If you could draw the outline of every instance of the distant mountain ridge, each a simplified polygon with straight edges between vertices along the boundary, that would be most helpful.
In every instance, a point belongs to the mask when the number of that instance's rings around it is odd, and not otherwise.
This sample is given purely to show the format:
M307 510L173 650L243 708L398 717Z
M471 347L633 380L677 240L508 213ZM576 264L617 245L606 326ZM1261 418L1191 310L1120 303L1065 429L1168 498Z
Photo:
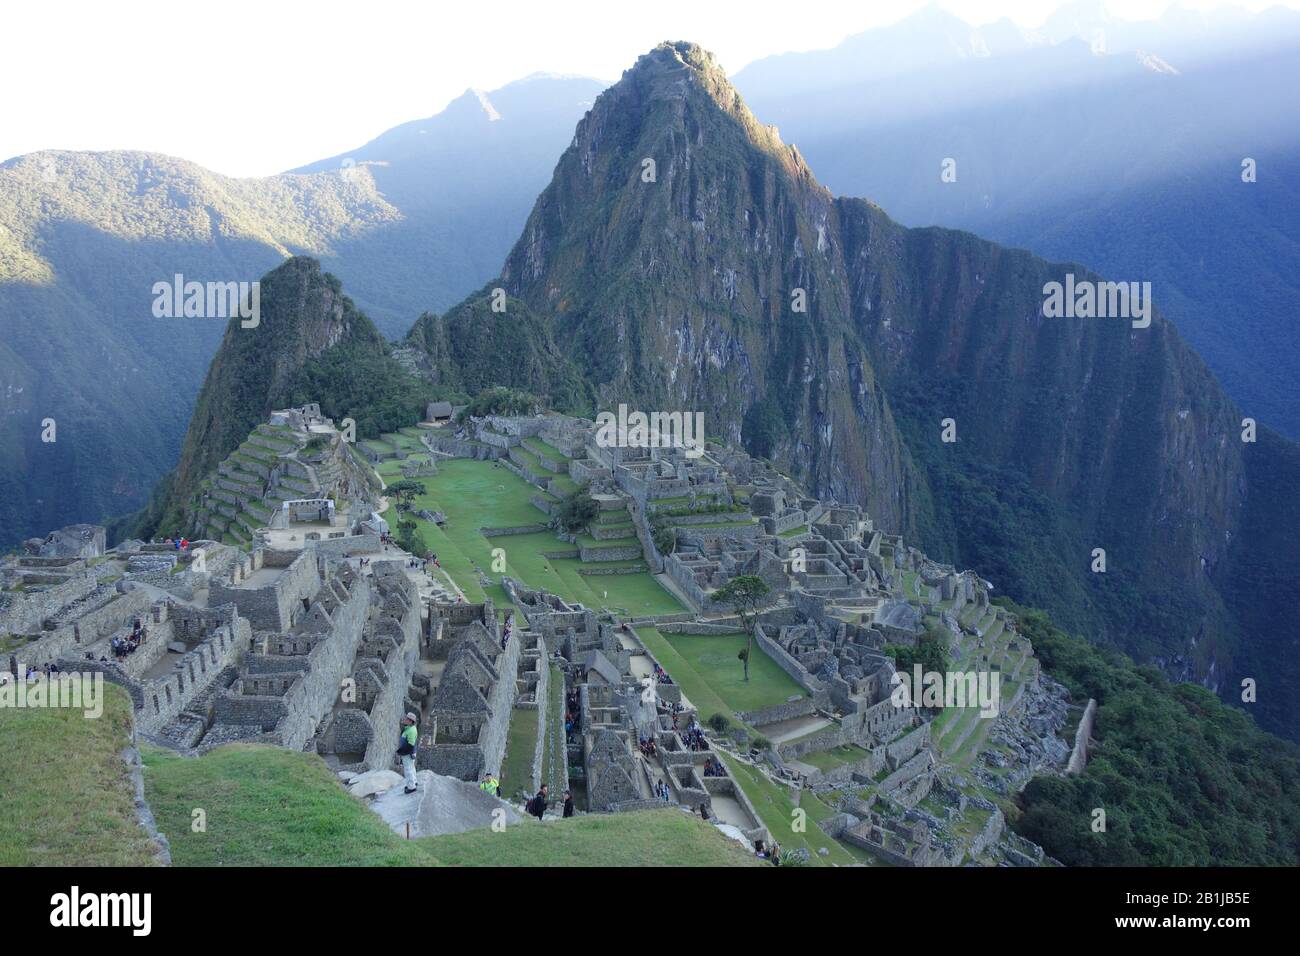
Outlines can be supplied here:
M756 114L777 125L836 193L868 196L903 224L960 227L1050 258L1086 262L1111 277L1154 282L1160 303L1247 414L1294 438L1300 431L1300 335L1294 322L1300 303L1300 103L1290 92L1300 85L1300 13L1280 7L1253 14L1231 8L1204 13L1174 7L1158 20L1130 22L1111 16L1099 2L1060 7L1038 31L1026 31L1007 21L975 28L934 6L894 24L851 37L833 49L758 60L732 77ZM1245 160L1253 160L1256 182L1242 182ZM940 178L944 161L955 162L951 182Z
M152 285L178 274L197 281L254 281L291 255L310 254L345 280L357 303L387 336L402 335L421 311L452 305L496 272L578 118L604 84L589 78L536 76L481 95L470 90L440 114L396 128L347 156L323 161L301 171L258 179L231 179L180 159L139 152L41 152L0 163L0 393L5 396L0 436L0 546L72 521L97 521L136 509L177 457L198 389L224 332L220 319L155 319L151 313ZM57 422L57 441L41 441L46 418Z

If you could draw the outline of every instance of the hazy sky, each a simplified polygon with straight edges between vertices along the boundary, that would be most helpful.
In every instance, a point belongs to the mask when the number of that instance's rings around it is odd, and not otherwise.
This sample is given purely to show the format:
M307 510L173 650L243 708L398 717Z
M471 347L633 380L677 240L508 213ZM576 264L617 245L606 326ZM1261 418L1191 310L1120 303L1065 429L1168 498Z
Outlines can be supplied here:
M229 175L266 175L349 150L396 124L434 114L471 86L489 90L537 71L584 74L612 81L641 54L663 40L692 40L713 51L730 73L765 55L834 46L848 35L897 20L927 4L925 0L739 0L565 0L418 2L371 0L220 0L89 2L6 0L0 6L0 87L6 91L0 110L0 159L42 149L140 149L180 156ZM1035 28L1058 3L1039 0L942 0L942 7L976 25L1007 16L1023 26ZM1122 0L1109 6L1131 20L1159 16L1171 0ZM1222 5L1220 0L1191 0L1183 5L1202 8ZM1260 10L1268 0L1246 0L1238 5Z

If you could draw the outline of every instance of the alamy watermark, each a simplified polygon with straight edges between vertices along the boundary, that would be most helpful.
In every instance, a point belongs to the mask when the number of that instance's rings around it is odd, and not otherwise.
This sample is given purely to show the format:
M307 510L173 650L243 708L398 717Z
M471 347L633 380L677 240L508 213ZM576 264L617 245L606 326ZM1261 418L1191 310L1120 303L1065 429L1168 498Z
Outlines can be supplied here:
M596 416L596 442L598 447L682 448L688 458L697 458L704 454L704 412L655 412L629 411L627 404L619 404L617 412L603 411Z
M1043 288L1044 300L1041 313L1048 318L1112 318L1131 319L1133 328L1148 328L1151 322L1151 285L1150 281L1136 282L1118 282L1082 280L1076 281L1074 273L1066 273L1065 282L1048 281Z
M104 707L104 675L99 672L73 672L49 674L39 674L32 678L16 676L6 671L0 675L0 709L51 709L55 708L80 709L87 719L97 719L102 716Z
M911 674L900 670L892 676L891 702L898 708L918 707L937 709L945 707L960 708L978 708L983 719L999 716L1001 671L991 670L956 672L925 671L920 663L916 663Z
M68 893L56 893L50 899L51 911L49 919L51 926L58 928L97 927L129 927L135 937L150 936L152 894L147 892L115 893L81 892L79 886L73 885Z
M237 315L241 320L241 327L250 329L260 326L260 281L201 282L185 280L183 274L176 273L171 282L160 281L153 284L152 291L154 298L152 309L155 318L230 318Z

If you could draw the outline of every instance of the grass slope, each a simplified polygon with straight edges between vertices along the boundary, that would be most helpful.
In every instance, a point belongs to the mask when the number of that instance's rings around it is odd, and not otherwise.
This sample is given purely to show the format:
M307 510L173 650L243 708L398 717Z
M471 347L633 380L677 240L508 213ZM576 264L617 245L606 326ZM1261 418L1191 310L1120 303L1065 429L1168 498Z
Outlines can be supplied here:
M0 846L0 866L153 866L155 846L138 825L134 805L134 793L121 752L130 744L130 700L123 689L105 683L104 712L98 719L88 719L80 709L0 709Z
M359 800L346 793L320 758L263 745L233 744L191 760L156 749L146 752L146 794L163 831L169 836L175 865L433 866L452 865L744 866L756 863L744 849L698 818L670 810L582 817L539 824L528 821L499 833L489 829L406 841L394 833ZM206 831L196 833L191 825L196 808L206 813Z
M746 849L700 819L674 808L619 814L595 814L542 825L527 824L509 827L499 833L476 831L429 838L430 850L446 865L469 866L501 865L520 866L756 866L761 864Z

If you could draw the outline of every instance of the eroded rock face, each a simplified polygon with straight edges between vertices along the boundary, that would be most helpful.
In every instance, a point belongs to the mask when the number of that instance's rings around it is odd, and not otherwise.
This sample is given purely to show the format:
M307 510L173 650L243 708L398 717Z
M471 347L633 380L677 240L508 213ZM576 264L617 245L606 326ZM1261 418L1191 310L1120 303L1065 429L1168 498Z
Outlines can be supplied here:
M584 118L502 272L506 289L547 321L583 364L601 398L640 402L647 408L706 409L708 432L790 465L819 493L862 502L890 528L903 522L904 455L864 346L851 327L842 248L837 239L833 198L813 178L797 152L752 117L709 54L690 44L663 45L640 59Z
M1233 685L1235 676L1279 657L1275 636L1286 604L1270 581L1299 585L1300 542L1266 519L1270 506L1300 485L1300 453L1270 434L1252 446L1240 441L1240 413L1158 310L1147 329L1122 320L1046 318L1043 287L1069 270L1091 282L1102 278L947 229L905 229L868 201L835 198L819 185L797 151L753 118L709 54L690 44L665 44L640 59L582 120L500 274L519 330L540 358L521 362L513 351L494 363L455 344L482 334L482 309L469 303L440 320L430 340L439 367L473 363L478 375L569 398L586 388L595 403L706 411L708 433L771 459L821 497L863 504L884 530L901 532L944 561L988 569L1014 597L1046 607L1066 625L1173 664L1178 677ZM1085 558L1096 546L1123 557L1124 588L1099 588ZM940 445L940 422L949 417L957 423L957 443ZM979 521L998 523L1008 538L999 542ZM1277 672L1280 703L1289 677ZM1269 722L1282 727L1285 703Z

